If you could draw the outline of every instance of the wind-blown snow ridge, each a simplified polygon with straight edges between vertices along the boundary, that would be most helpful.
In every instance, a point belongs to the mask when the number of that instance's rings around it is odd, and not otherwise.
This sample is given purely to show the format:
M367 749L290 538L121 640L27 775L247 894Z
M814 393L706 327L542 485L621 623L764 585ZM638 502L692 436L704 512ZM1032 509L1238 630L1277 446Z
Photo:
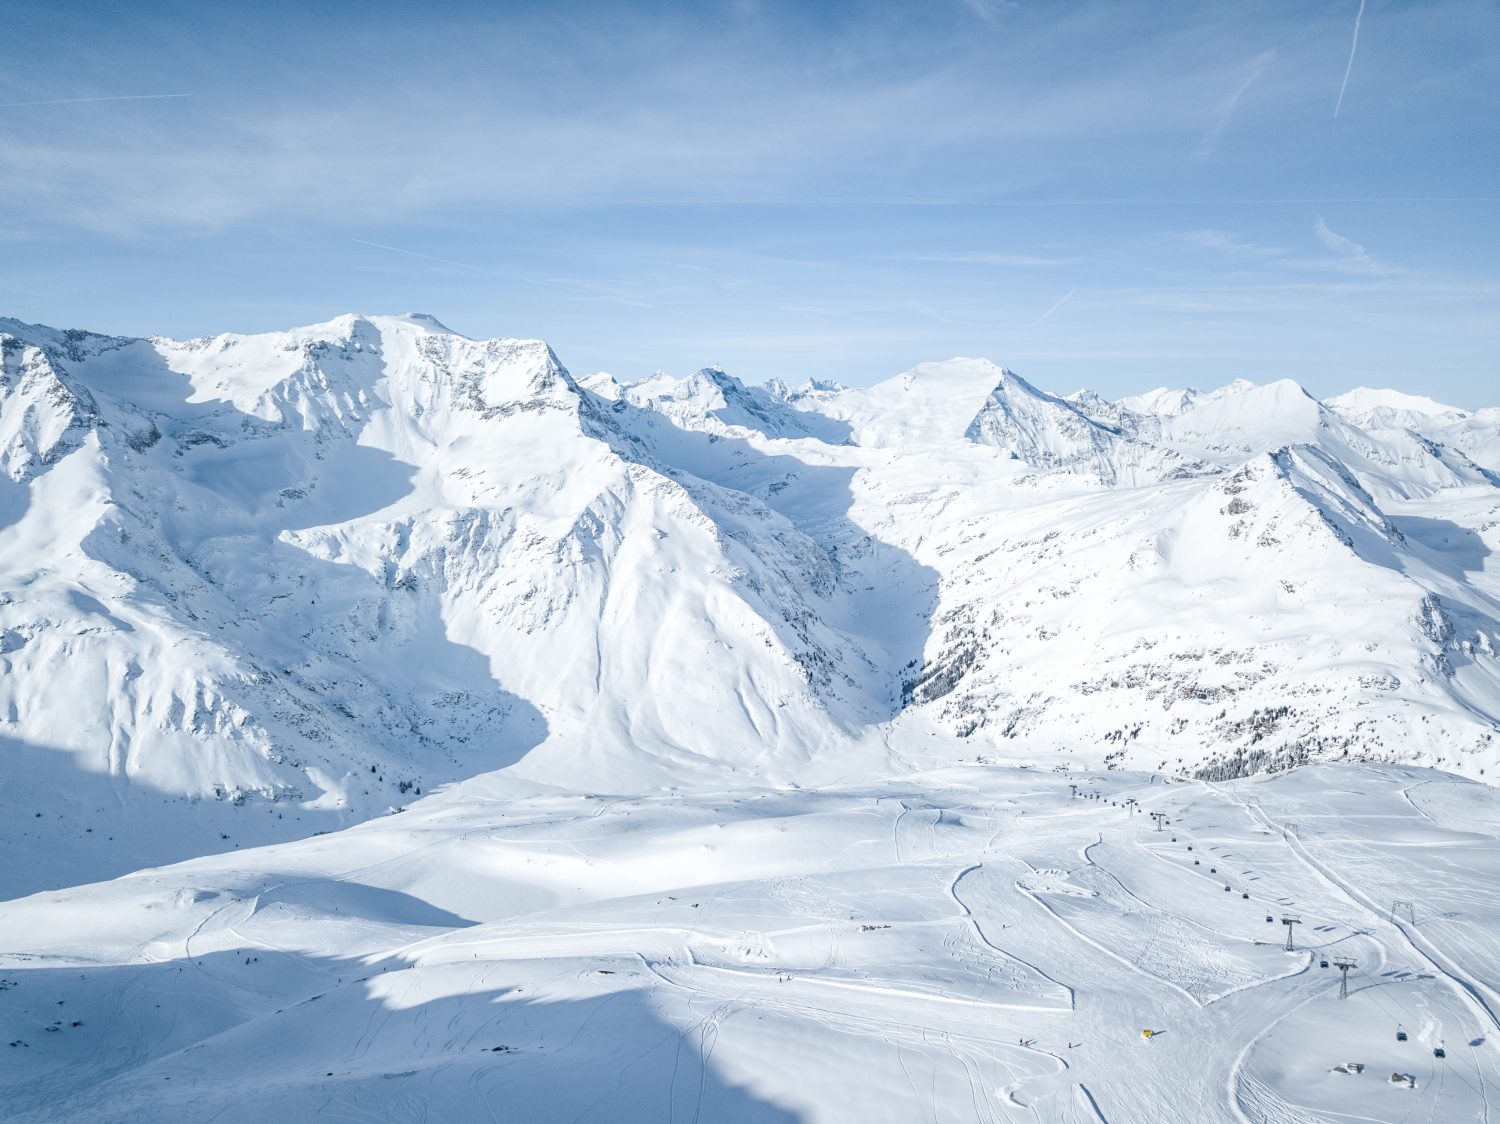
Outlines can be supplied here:
M1500 592L1491 555L1500 521L1500 411L1462 412L1391 392L1356 392L1322 404L1291 381L1151 393L1111 403L1087 391L1062 399L983 359L926 364L873 387L747 385L718 368L624 383L603 374L577 380L541 340L469 340L426 315L347 316L285 333L135 340L0 321L0 736L10 830L51 857L13 878L17 887L51 885L82 864L96 873L350 824L397 808L435 786L503 768L505 784L636 792L667 785L802 782L891 767L915 754L1070 759L1225 775L1342 756L1438 765L1474 775L1498 765Z

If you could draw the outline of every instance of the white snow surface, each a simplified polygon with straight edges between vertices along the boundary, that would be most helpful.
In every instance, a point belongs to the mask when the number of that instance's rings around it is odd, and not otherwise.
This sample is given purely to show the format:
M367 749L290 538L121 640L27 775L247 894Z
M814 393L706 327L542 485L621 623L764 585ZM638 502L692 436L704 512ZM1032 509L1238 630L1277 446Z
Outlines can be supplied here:
M904 773L807 787L742 785L690 794L514 793L493 776L464 783L389 817L329 836L217 856L0 904L0 1096L11 1121L471 1121L1074 1121L1485 1121L1498 1080L1500 805L1494 788L1436 771L1389 765L1323 765L1220 784L1141 773L931 764L918 757ZM1339 998L1339 963L1350 963L1347 999Z
M0 872L0 1070L7 1119L1048 1120L1485 1119L1493 1068L1495 799L1500 641L1500 410L1459 411L1396 392L1362 390L1321 403L1293 382L1062 399L983 359L929 363L873 387L747 385L715 367L681 378L574 377L540 340L472 340L417 314L349 317L277 334L134 340L0 320L0 816L9 861ZM1307 945L1359 960L1359 989L1339 1002L1316 958L1279 952L1261 912L1300 909ZM1070 785L1169 814L1180 844L1122 805L1073 795ZM1380 923L1393 898L1417 899L1417 923Z

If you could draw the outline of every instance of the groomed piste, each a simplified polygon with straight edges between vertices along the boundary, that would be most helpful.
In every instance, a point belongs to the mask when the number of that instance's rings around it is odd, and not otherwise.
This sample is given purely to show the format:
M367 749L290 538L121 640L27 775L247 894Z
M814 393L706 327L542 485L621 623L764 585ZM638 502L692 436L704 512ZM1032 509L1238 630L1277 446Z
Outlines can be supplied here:
M1424 769L1335 765L1222 784L1127 773L968 766L800 790L774 788L625 797L555 794L498 802L484 779L466 783L389 818L332 836L190 862L0 906L0 1092L8 1119L712 1121L818 1120L1138 1121L1486 1120L1500 1070L1495 1061L1500 803L1490 788ZM1345 999L1333 963L1353 961ZM1288 952L1281 916L1301 918Z

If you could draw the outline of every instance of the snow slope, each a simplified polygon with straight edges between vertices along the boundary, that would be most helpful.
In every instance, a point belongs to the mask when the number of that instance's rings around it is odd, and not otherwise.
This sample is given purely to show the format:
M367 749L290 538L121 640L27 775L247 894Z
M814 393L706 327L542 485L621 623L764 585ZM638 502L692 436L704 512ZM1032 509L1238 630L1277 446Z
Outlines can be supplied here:
M1328 400L1328 406L1352 423L1385 436L1403 432L1462 453L1490 472L1500 472L1500 408L1487 407L1471 413L1436 402L1430 398L1394 391L1360 388Z
M740 786L692 795L511 794L488 777L423 800L404 813L330 836L196 861L0 905L0 1091L9 1121L309 1121L313 1119L599 1121L1178 1121L1487 1120L1497 1079L1500 798L1493 788L1432 771L1396 766L1330 765L1218 785L1146 774L970 766L806 788ZM1348 999L1339 999L1338 962L1351 961ZM1283 916L1298 919L1286 952Z

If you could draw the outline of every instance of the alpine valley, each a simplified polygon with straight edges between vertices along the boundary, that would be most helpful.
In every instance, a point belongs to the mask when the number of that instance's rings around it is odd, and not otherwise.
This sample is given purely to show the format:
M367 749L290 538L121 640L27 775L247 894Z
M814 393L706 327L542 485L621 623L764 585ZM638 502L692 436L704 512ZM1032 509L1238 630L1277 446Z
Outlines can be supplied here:
M1388 962L1453 1043L1492 1033L1494 941L1370 928L1390 903L1381 872L1418 871L1435 840L1493 855L1500 817L1486 782L1500 767L1500 409L1462 410L1398 391L1359 389L1322 402L1289 380L1106 398L1044 391L985 359L928 363L873 386L745 384L720 369L631 381L571 374L542 341L469 338L415 315L353 317L275 334L133 339L0 321L0 900L0 1016L13 1065L0 1085L17 1119L311 1119L332 1104L348 1119L938 1119L1145 1120L1179 1087L1187 1099L1158 1118L1312 1120L1358 1079L1295 1070L1304 1046L1325 1040L1321 972L1235 932L1266 901L1294 904L1372 971ZM1176 867L1194 861L1123 804L1126 791L1230 856L1232 895ZM1495 1066L1479 1052L1445 1092L1413 1077L1423 1119L1478 1119ZM1138 1035L1142 994L1181 1030L1090 1072L1074 1042ZM842 1035L848 1072L824 1089L797 1065L830 1039ZM1493 900L1494 861L1477 857L1445 901ZM1368 816L1335 861L1304 824ZM1273 1051L1235 1053L1285 1011L1311 1003ZM1381 1086L1362 1119L1396 1119ZM503 1034L484 1021L529 1007Z

